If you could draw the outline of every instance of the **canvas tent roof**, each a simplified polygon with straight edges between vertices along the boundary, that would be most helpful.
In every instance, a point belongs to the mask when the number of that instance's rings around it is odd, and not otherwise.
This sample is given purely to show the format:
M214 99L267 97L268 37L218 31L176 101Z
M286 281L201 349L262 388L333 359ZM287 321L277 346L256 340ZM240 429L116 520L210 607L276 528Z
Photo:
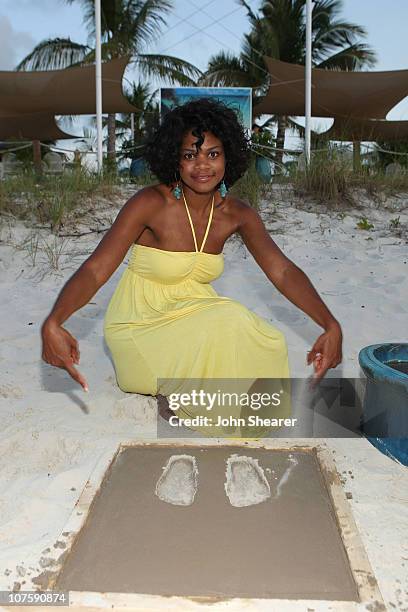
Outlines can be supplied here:
M62 70L25 72L10 72L0 71L0 116L15 115L19 113L26 113L47 112L51 114L65 115L76 114L95 114L95 65L79 67L73 67ZM125 57L102 64L103 113L135 112L135 109L122 94L122 77L129 59Z
M315 67L312 71L312 115L322 117L351 117L384 119L389 111L401 100L408 95L408 70L387 71L379 72L358 72L316 69ZM254 109L256 114L276 114L298 116L305 116L305 66L292 64L266 57L264 59L269 71L271 78L270 88L266 96Z
M23 140L44 140L42 141L75 138L77 137L64 132L57 126L54 115L50 115L45 113L37 113L35 114L19 115L11 117L0 117L0 139L16 141Z
M393 121L369 119L352 119L345 120L336 118L332 127L322 135L332 140L361 141L378 141L382 140L387 141L395 141L408 139L408 121Z
M69 138L69 134L64 134L55 124L53 115L69 115L92 114L96 113L95 65L72 67L62 70L25 72L19 71L0 71L0 139L14 138L18 132L23 139L50 139ZM133 112L137 109L130 104L124 96L122 90L122 77L129 59L125 57L112 60L102 65L103 113Z

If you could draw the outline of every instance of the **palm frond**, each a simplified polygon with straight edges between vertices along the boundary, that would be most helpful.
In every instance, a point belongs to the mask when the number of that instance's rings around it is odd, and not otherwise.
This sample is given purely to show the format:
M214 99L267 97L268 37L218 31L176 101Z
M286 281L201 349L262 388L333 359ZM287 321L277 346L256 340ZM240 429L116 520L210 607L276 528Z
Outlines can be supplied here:
M108 42L115 38L115 45L121 48L122 54L130 51L134 53L140 50L142 46L150 43L157 38L160 33L161 26L166 25L166 16L172 8L172 0L101 0L101 21L103 42ZM84 21L91 37L95 39L95 15L94 0L64 0L69 4L80 2L84 12Z
M242 6L247 10L247 15L251 24L252 27L256 27L259 21L259 16L254 13L252 9L246 1L247 0L238 0L238 3Z
M137 83L133 82L131 90L126 90L125 94L130 103L138 110L132 113L135 121L135 125L139 124L139 127L143 123L146 115L158 113L159 112L157 100L159 89L156 89L151 93L149 84L138 81ZM130 128L130 116L128 112L124 114L119 114L119 119Z
M103 40L108 40L116 28L116 25L120 17L123 1L111 0L101 0L101 22L102 36ZM94 0L65 0L66 3L70 5L80 3L83 10L83 20L91 37L95 39L95 4Z
M202 72L196 67L190 63L176 57L158 54L139 54L133 59L134 64L138 67L142 75L148 77L159 77L169 82L175 82L184 86L191 86L196 84L197 80L202 76Z
M365 66L373 66L376 62L376 56L373 50L367 46L361 43L357 43L342 50L319 63L316 67L326 69L348 70L350 71L359 70Z
M91 47L74 42L70 39L57 38L55 39L46 39L37 44L31 53L29 54L17 65L16 70L30 71L33 70L47 70L62 69L74 65L80 64L89 52Z
M172 4L171 0L127 0L124 3L123 15L117 33L121 37L127 39L132 43L132 48L133 52L140 52L142 48L149 44L158 38L162 27L167 23L166 17L172 8Z
M64 1L70 4L75 3L79 3L82 5L83 13L83 21L87 29L90 38L95 39L95 0L66 0ZM108 2L101 0L101 29L102 39L105 40L108 29L106 18L106 4L115 4L114 0L108 0Z
M366 31L361 27L351 23L340 21L325 24L325 27L318 27L317 23L314 32L313 42L314 52L320 52L323 50L327 51L331 49L335 50L345 45L349 45L353 44L362 38L366 36Z
M251 86L249 73L246 71L241 59L228 52L222 51L209 59L207 71L200 77L199 84L203 86Z

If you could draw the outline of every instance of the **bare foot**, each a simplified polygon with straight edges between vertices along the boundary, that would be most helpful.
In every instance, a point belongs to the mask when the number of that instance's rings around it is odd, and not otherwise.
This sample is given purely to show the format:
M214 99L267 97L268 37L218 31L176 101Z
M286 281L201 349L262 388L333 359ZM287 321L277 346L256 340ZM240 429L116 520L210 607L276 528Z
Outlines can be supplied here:
M156 397L157 400L158 412L161 417L167 421L169 421L169 420L171 416L175 416L175 412L169 407L168 399L164 396L159 394Z

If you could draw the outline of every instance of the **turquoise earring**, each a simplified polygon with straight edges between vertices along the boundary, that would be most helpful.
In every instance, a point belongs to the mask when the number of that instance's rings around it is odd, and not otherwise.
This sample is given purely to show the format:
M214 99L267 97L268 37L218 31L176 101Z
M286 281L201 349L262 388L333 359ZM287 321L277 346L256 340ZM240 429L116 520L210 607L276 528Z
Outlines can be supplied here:
M172 192L174 196L177 200L180 200L182 194L182 190L180 186L180 176L178 172L177 171L174 173L175 183L176 181L176 186L173 190Z
M224 179L223 179L219 187L219 191L222 198L223 198L227 195L228 191L227 187L225 183Z
M182 193L182 191L179 184L178 183L174 189L173 188L173 193L174 197L178 200L180 200Z

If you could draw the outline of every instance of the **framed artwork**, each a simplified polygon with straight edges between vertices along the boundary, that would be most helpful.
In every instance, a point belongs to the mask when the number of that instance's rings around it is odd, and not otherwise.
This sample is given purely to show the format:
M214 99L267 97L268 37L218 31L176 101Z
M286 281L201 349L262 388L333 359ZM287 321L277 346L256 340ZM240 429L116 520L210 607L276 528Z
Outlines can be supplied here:
M222 102L236 111L239 119L243 126L250 132L252 125L252 88L228 87L177 87L173 88L160 88L160 108L163 115L174 107L181 105L193 100L201 98L212 98Z

